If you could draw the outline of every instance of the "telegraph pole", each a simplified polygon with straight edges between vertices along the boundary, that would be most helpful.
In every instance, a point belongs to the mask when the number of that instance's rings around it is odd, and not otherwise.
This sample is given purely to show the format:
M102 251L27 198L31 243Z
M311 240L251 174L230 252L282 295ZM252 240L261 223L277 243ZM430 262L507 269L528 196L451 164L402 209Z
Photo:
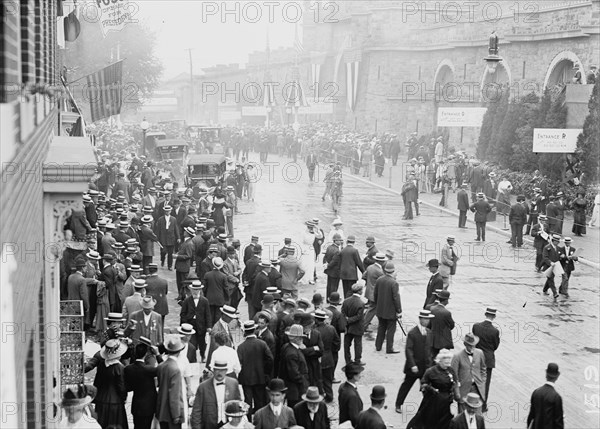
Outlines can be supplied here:
M193 71L192 52L192 48L189 48L185 50L187 50L189 55L190 69L190 98L191 102L190 117L190 123L194 123L194 90Z

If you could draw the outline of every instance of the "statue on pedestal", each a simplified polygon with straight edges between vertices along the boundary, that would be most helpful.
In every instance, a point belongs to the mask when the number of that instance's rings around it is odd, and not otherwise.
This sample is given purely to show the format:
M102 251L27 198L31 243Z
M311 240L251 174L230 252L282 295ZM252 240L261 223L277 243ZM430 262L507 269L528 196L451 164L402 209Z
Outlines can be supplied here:
M490 36L489 39L489 55L498 55L498 44L499 40L498 35L497 36L495 29Z

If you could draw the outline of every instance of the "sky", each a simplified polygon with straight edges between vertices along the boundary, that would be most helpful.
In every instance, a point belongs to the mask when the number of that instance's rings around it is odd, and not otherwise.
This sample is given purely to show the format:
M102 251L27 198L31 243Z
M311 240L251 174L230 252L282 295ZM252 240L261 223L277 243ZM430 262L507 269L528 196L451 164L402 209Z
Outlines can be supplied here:
M201 68L210 67L219 64L246 63L250 52L265 49L268 30L271 49L294 46L296 16L302 1L279 2L217 1L173 0L144 0L136 3L139 7L138 15L141 23L146 25L157 34L156 56L162 61L164 68L163 79L169 79L183 72L189 73L189 57L188 48L192 48L192 61L195 75ZM223 5L233 12L228 15Z

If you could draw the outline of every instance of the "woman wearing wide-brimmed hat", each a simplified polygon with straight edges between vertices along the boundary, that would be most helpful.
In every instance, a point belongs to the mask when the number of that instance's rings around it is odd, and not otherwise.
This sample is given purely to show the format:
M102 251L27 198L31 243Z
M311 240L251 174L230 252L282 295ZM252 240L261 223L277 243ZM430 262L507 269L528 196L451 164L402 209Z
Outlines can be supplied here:
M128 348L123 342L117 339L108 340L100 352L100 357L104 360L99 363L94 381L94 385L98 390L93 402L96 406L97 417L98 421L103 428L112 427L116 427L124 429L128 429L127 415L125 409L125 402L127 398L127 392L124 380L124 366L120 360Z
M98 391L94 386L79 384L76 388L68 388L63 394L62 400L60 404L63 409L63 416L58 427L65 429L101 429L100 424L90 415L89 406Z

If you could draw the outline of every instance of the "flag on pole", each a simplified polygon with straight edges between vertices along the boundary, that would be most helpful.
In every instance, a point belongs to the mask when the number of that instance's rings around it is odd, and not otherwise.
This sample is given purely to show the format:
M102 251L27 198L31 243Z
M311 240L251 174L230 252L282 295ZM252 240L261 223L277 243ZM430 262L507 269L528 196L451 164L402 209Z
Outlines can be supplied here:
M119 114L121 110L122 102L122 60L108 66L101 70L87 76L88 95L90 102L90 113L92 122L108 117Z
M307 107L308 105L303 89L300 83L300 78L299 67L295 66L292 70L292 81L286 85L286 107Z
M296 52L297 55L301 55L304 51L304 50L301 38L299 36L298 30L298 26L296 23L295 29L295 33L294 48Z

